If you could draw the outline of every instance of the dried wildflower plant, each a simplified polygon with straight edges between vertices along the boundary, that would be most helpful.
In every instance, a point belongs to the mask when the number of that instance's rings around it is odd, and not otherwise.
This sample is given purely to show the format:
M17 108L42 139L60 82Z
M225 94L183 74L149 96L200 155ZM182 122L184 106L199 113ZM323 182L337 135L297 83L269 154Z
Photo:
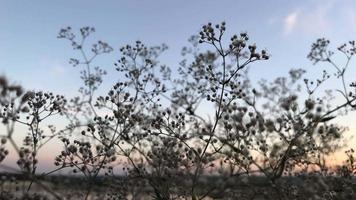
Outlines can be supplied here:
M0 180L0 196L4 199L198 199L212 198L231 199L316 199L352 199L356 197L353 177L356 172L353 149L346 151L347 159L344 164L333 169L326 162L327 156L339 150L343 143L343 132L347 129L333 121L344 110L353 111L356 105L355 83L347 83L348 67L356 49L353 40L336 50L346 57L346 64L338 65L333 59L334 52L329 49L329 40L319 39L313 44L308 58L315 64L322 62L330 64L335 71L324 70L321 77L315 80L307 79L303 69L291 69L288 77L279 77L272 81L262 80L254 87L248 75L248 68L257 62L264 62L270 58L268 51L258 49L245 32L226 38L226 23L215 24L207 23L198 34L189 39L191 46L182 48L182 59L175 75L171 68L159 62L160 55L167 50L167 45L149 47L140 41L119 48L120 57L114 65L120 79L101 97L98 92L107 72L101 68L93 65L93 61L99 56L110 53L114 50L108 43L100 41L88 47L87 40L96 29L84 26L77 34L69 27L60 30L58 38L68 40L75 51L79 52L80 58L71 58L69 63L80 69L80 76L83 84L77 97L68 98L48 92L24 91L20 85L12 84L4 77L0 77L0 91L1 119L6 131L1 137L0 152L0 166L8 170ZM47 149L50 141L64 147L53 159L54 167L51 171L41 172L37 170L42 161L38 159L39 148ZM334 95L341 95L343 101L338 104L327 100L333 98L332 93L319 91L322 85L333 76L342 83ZM18 125L28 129L22 143L18 143L13 136ZM6 166L6 159L12 148L17 159L17 167ZM55 117L67 123L64 127L43 123ZM208 110L208 118L200 110ZM58 175L66 172L68 176Z

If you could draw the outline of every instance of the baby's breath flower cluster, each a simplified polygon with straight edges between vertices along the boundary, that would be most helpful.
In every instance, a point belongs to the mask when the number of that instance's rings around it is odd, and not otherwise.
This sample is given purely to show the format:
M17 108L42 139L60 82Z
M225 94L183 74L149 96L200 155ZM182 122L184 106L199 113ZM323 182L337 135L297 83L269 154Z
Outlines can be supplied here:
M209 198L232 199L337 199L354 199L356 192L351 186L356 167L353 149L346 151L347 159L345 163L334 170L327 166L326 157L342 147L343 132L347 129L333 121L342 109L352 111L356 105L356 82L346 83L347 66L356 51L355 42L351 41L336 49L348 60L342 68L333 61L334 52L329 49L330 41L324 38L318 40L313 44L308 57L314 64L325 61L335 69L334 74L325 69L320 77L315 80L306 77L304 69L291 69L288 77L279 77L272 81L262 80L255 85L248 75L248 68L256 62L268 60L270 56L266 50L259 50L246 32L233 35L226 40L226 22L218 24L206 23L198 34L189 39L191 46L182 48L182 59L175 75L171 68L159 62L159 58L167 49L167 45L149 47L140 41L119 48L120 57L114 65L119 78L106 93L97 94L107 72L100 67L93 66L93 62L98 56L110 53L115 49L101 40L87 48L87 40L95 31L94 27L81 27L78 35L69 27L60 30L58 37L69 41L74 50L80 53L81 58L72 58L68 61L74 66L81 67L82 86L79 90L79 95L68 100L63 96L47 92L26 91L16 84L10 84L5 77L0 77L0 117L7 131L0 140L0 166L5 163L12 146L17 156L18 176L24 185L21 197L29 199L43 197L34 193L37 189L45 192L43 196L48 195L56 199L126 199L130 196L134 199L202 199ZM42 163L39 154L48 152L42 151L52 141L61 143L62 149L53 160L54 168L39 175L38 169ZM338 92L345 101L340 104L332 104L333 95L318 91L333 76L342 83ZM27 135L23 135L23 145L18 145L13 138L15 124L27 127ZM0 198L10 199L5 181L0 178ZM58 116L63 127L47 123L54 114ZM77 176L55 176L55 173L66 173ZM303 82L306 87L303 94Z
M7 139L5 138L1 138L0 143L1 143L0 146L0 163L6 158L9 153L9 150L6 149L5 144L7 143Z
M21 148L19 152L19 161L18 159L17 164L20 168L20 169L26 173L32 173L32 172L34 168L38 163L38 161L36 158L36 153L32 151L28 148Z

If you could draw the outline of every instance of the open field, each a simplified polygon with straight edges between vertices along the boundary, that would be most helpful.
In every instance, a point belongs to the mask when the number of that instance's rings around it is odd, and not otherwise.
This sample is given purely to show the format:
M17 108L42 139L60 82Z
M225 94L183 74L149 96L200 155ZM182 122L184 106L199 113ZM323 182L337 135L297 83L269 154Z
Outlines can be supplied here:
M318 199L322 200L331 199L339 200L348 199L355 199L356 195L356 178L346 180L335 177L306 176L296 177L283 177L274 184L269 183L265 178L256 176L231 179L227 181L216 176L217 177L205 177L199 180L199 188L196 190L203 199L226 199L251 200L286 199L297 200ZM52 176L35 182L30 192L27 192L27 188L31 181L19 176L11 175L10 181L2 181L1 188L0 199L59 199L67 200L84 199L92 200L117 199L128 199L141 200L160 199L155 196L155 191L144 181L135 181L122 177L111 178L110 180L100 177L93 183L90 194L86 196L88 190L85 180L81 177ZM169 199L192 199L189 195L189 187L184 187L186 183L183 178L180 180L169 180L169 185L176 185L176 188L170 188L170 195ZM211 192L205 196L203 194L206 188L212 188ZM118 184L113 186L113 181Z

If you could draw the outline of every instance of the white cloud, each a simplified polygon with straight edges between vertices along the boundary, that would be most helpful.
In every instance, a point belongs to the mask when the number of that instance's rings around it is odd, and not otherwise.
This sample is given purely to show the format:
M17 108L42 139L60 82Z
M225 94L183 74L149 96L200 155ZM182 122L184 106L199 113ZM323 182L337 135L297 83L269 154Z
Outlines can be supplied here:
M55 60L46 58L40 61L40 65L42 69L44 69L48 72L49 72L51 76L58 77L65 75L66 71L66 66L63 65L59 62Z
M284 20L284 34L288 34L292 32L295 27L297 23L298 17L298 13L299 12L295 11L291 13L286 16Z
M283 19L283 31L284 35L288 35L296 33L297 34L318 34L316 35L324 34L330 32L331 28L331 20L332 22L331 16L333 9L334 5L334 1L330 0L331 1L314 1L310 4L304 5L303 6L293 10L286 15Z
M51 70L51 73L55 76L61 76L65 74L66 70L64 66L60 65L55 65L53 66L52 66L50 70Z

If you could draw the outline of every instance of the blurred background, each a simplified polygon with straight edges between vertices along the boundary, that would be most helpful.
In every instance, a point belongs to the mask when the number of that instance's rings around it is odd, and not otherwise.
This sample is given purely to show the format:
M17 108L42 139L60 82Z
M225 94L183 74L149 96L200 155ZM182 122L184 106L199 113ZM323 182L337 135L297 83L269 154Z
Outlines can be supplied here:
M251 67L250 74L251 79L256 82L262 78L272 80L279 76L286 76L290 68L303 68L307 70L306 77L319 77L324 68L332 70L331 66L314 66L306 57L310 49L311 44L318 38L323 37L330 39L331 46L335 47L350 40L356 39L356 1L348 0L339 1L335 0L307 0L297 1L271 0L261 1L257 0L243 1L229 0L209 1L204 0L190 1L168 1L164 0L150 1L129 0L125 1L107 0L99 4L93 0L78 0L74 1L52 0L25 1L15 0L8 1L0 0L0 74L5 75L14 83L19 83L29 90L40 90L49 91L71 97L76 95L81 83L79 71L68 63L69 58L77 56L67 41L57 39L57 35L60 28L71 26L75 31L84 26L92 26L96 28L96 32L90 39L94 41L101 40L109 43L115 51L99 58L94 63L105 69L108 73L99 91L107 91L113 83L120 79L115 69L114 63L120 58L118 49L125 44L132 44L137 40L141 40L148 45L168 44L169 49L160 59L162 63L170 66L173 70L177 68L182 58L180 52L183 46L189 45L188 38L192 35L197 33L202 25L208 22L219 23L224 20L227 24L228 34L248 32L251 41L255 42L259 48L266 49L272 55L269 61L256 63ZM356 130L356 115L352 114L338 119L344 125L349 127L348 136L352 135ZM48 151L39 155L49 161L42 168L51 168L53 161L53 156L62 147L54 145L50 145L53 151ZM355 63L351 63L349 76L350 80L354 79L356 74ZM336 153L330 158L330 162L338 163L344 158ZM19 127L16 131L16 135L21 139L27 131L23 128ZM339 83L332 79L326 84L324 89L332 88ZM349 140L350 147L356 147L356 139ZM340 58L339 63L345 62Z

